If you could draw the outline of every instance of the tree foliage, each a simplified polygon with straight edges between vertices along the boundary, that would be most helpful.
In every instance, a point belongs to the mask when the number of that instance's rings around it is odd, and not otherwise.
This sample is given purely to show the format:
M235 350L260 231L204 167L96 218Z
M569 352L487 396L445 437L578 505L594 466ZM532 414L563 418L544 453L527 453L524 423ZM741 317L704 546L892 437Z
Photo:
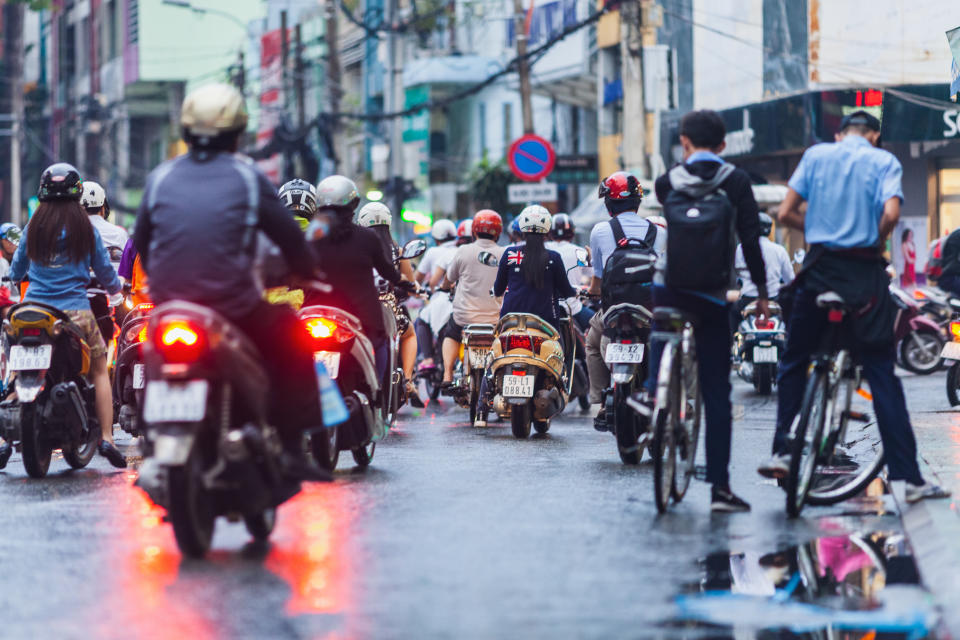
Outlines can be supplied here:
M508 200L508 185L519 182L503 161L492 163L485 156L470 172L468 179L475 210L485 208L493 209L505 217L511 206Z

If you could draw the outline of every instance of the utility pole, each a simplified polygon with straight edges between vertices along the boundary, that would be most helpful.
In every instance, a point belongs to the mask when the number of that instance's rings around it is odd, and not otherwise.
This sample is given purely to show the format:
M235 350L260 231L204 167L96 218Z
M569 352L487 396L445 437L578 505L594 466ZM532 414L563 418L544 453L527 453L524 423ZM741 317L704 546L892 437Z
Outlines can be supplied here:
M11 221L22 226L21 191L21 150L20 141L23 113L23 90L22 86L23 64L23 41L24 5L18 2L8 3L3 6L4 51L8 66L7 80L10 98L9 103L10 130L9 207Z
M521 97L521 104L524 134L530 134L534 133L531 101L531 89L529 75L529 67L527 59L527 41L528 37L526 26L525 13L522 0L514 0L516 52L519 60L518 67L518 73Z
M387 33L387 80L385 88L385 111L394 113L403 109L403 101L401 97L402 85L401 77L402 71L402 62L398 45L400 39L392 27L398 20L398 0L386 0L385 13L385 23L391 28ZM388 122L389 148L389 178L388 183L392 188L392 209L395 215L399 215L403 207L404 199L402 191L403 179L402 156L403 145L402 138L402 118L391 118Z
M238 72L236 76L236 85L241 94L245 94L245 53L242 48L238 53L238 66L239 64Z
M305 124L305 95L303 73L304 68L303 59L302 33L301 26L299 23L295 26L294 39L294 88L296 100L297 116L297 120L298 128L303 128Z
M640 179L646 179L651 177L647 154L648 129L644 101L642 62L642 43L640 33L641 9L641 0L630 0L621 4L621 57L622 63L621 78L623 89L623 125L621 147L621 155L623 168L636 171Z
M325 0L325 15L326 19L325 32L327 48L327 60L326 79L329 111L333 114L338 114L340 110L341 84L341 75L338 51L339 46L338 33L338 16L336 0ZM342 155L339 142L342 137L338 134L339 126L338 118L334 116L329 123L331 139L335 157L335 166L334 170L338 170Z
M288 83L289 56L288 14L286 10L280 11L281 37L281 77L282 97L283 119L284 123L289 122L288 114L289 100L289 81ZM284 182L289 179L293 171L291 154L285 148L282 154L282 164L281 181Z

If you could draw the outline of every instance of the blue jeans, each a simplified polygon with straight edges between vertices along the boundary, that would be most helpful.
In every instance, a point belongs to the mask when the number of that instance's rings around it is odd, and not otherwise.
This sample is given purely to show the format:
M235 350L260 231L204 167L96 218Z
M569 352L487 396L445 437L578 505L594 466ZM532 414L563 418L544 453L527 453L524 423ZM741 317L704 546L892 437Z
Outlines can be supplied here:
M698 295L661 286L653 286L653 307L675 307L697 316L694 332L699 370L699 381L705 417L706 439L707 481L714 485L725 486L729 485L729 464L731 452L732 426L731 384L729 379L731 338L728 309L726 305ZM664 346L663 341L651 340L649 368L646 388L649 393L655 393L657 376Z
M907 480L915 485L923 482L917 463L917 446L911 426L901 383L894 373L894 345L892 335L890 345L881 349L857 352L856 357L870 386L889 473L890 480ZM791 425L801 406L810 358L821 345L821 338L827 328L827 312L816 306L816 293L801 288L797 291L790 322L786 348L780 363L778 375L778 402L777 425L773 445L773 453L784 455L789 453L789 433Z

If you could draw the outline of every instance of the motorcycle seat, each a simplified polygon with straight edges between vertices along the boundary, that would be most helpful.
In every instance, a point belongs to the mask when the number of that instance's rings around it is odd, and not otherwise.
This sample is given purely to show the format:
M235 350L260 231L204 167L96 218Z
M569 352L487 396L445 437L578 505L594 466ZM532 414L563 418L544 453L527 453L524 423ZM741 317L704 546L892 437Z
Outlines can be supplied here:
M757 314L757 303L755 301L748 304L742 311L742 315L747 316ZM781 315L782 310L779 304L770 300L768 303L768 307L770 315Z
M657 307L653 313L653 324L655 329L671 331L679 331L686 323L696 324L699 318L694 314L678 308L666 307Z
M538 331L545 334L548 339L559 340L559 334L554 327L539 317L533 314L523 313L510 313L503 316L499 321L496 327L496 334L499 335L509 330L517 329L521 331L532 330Z
M840 294L834 291L828 291L817 296L816 301L816 305L820 308L831 310L841 310L848 311L853 309Z

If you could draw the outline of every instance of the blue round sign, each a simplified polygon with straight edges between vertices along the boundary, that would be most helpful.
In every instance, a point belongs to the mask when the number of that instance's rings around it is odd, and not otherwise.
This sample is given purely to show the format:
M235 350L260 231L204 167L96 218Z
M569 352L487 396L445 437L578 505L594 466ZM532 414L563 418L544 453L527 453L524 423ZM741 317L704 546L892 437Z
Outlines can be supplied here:
M551 143L541 137L531 134L523 136L512 143L507 154L508 163L514 175L522 180L530 182L537 182L543 179L553 171L556 157Z

